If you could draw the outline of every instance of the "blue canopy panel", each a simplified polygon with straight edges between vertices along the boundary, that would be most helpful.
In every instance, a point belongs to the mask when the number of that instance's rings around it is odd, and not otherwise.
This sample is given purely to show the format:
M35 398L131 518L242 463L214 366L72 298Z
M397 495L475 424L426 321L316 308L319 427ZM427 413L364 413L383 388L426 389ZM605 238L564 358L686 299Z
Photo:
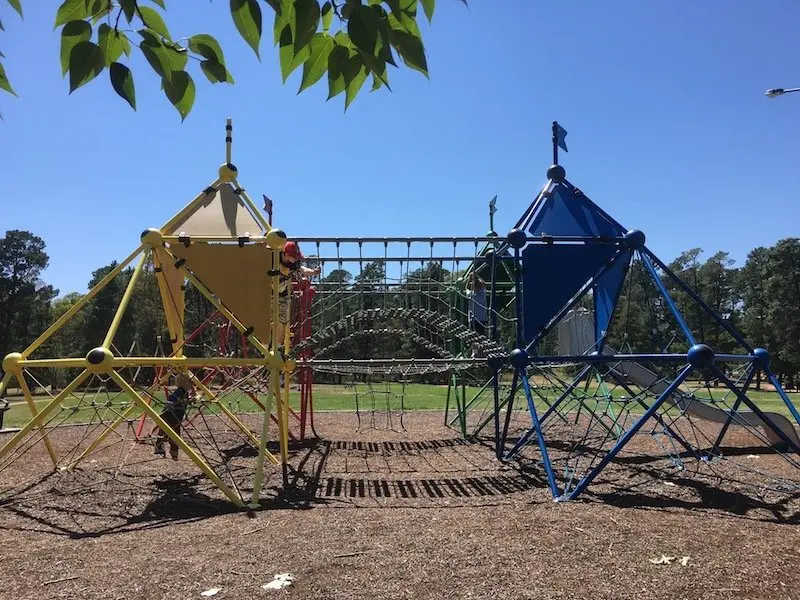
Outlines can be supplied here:
M618 250L618 246L611 244L530 244L522 251L523 287L523 334L526 342L531 342L547 324L614 255Z
M617 257L613 266L604 273L596 282L593 288L595 327L595 349L599 350L596 343L605 338L618 301L619 297L630 263L632 254L631 250L626 250Z
M549 195L540 197L538 206L533 209L530 216L528 230L531 235L598 237L616 238L624 235L625 229L589 199L575 188L565 183L558 183Z

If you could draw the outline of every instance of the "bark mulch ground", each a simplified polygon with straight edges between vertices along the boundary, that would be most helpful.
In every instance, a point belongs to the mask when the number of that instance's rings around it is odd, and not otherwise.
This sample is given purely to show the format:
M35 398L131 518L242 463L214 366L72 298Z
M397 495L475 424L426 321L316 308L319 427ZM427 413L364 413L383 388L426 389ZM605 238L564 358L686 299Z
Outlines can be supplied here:
M317 414L317 429L323 439L292 448L291 491L283 491L279 473L270 476L263 510L249 514L235 510L184 455L177 461L155 457L150 446L127 443L91 456L78 471L47 474L48 456L41 444L0 474L0 599L86 598L119 599L201 598L201 591L222 588L213 598L592 598L753 598L800 598L800 492L763 488L758 473L769 469L787 478L800 479L799 470L774 455L748 448L748 440L736 433L730 440L744 444L738 458L759 468L731 470L723 466L676 471L645 436L630 445L579 501L555 503L531 449L517 461L500 464L487 444L465 442L444 425L439 413L407 413L404 431L356 430L353 414ZM66 447L86 434L79 426L54 431L53 441ZM293 585L281 590L261 589L279 572L294 575ZM242 483L253 458L239 457Z

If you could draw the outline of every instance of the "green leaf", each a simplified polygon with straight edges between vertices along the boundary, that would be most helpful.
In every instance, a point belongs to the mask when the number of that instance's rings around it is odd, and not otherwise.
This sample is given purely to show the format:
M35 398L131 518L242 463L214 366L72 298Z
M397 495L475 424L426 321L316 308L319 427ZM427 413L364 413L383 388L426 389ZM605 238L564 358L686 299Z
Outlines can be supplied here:
M109 13L111 9L111 0L85 0L88 16L92 16L96 20Z
M295 14L293 0L281 0L280 10L276 10L273 27L273 32L274 44L278 45L285 28L289 26L291 31L292 24L295 22Z
M367 77L367 70L359 54L351 55L348 60L343 73L345 85L345 111L355 98L363 85Z
M87 18L91 16L87 9L86 0L65 0L58 9L55 22L54 29L61 25L63 25L70 21Z
M188 46L191 51L202 56L206 59L223 65L225 64L223 52L221 46L213 36L206 34L197 34L190 37Z
M0 20L0 31L5 31L4 27L2 23L2 20Z
M335 45L333 37L324 33L317 33L312 39L310 45L310 56L304 63L301 83L298 93L299 93L316 83L328 69L328 59Z
M435 0L421 0L425 14L429 22L431 23L435 7Z
M332 9L332 5L330 1L326 1L323 5L321 9L321 18L324 32L328 31L332 23L332 20L334 13Z
M181 116L183 121L189 113L194 103L196 90L194 82L189 73L185 71L177 71L173 73L172 81L164 79L163 83L166 96L173 105L178 111Z
M23 17L22 6L21 8L20 0L8 0L8 1L11 5L18 13L21 17Z
M320 18L320 7L317 0L295 0L294 4L295 12L294 47L294 52L298 53L309 45L318 27Z
M230 8L232 17L236 27L243 39L249 44L256 54L256 56L260 59L259 47L262 33L262 15L260 7L257 0L230 0Z
M349 51L346 47L337 44L331 51L328 60L328 79L329 91L328 100L345 91L345 84L343 72L349 57Z
M295 53L291 29L290 25L286 25L281 35L279 53L279 60L283 82L285 83L290 74L306 61L310 56L310 48L307 44L299 53Z
M139 6L138 9L139 15L142 20L145 27L157 33L167 39L171 39L167 26L161 15L153 8L145 6Z
M416 37L421 38L421 33L415 17L405 12L401 12L398 16L393 13L388 15L388 23L391 30L398 31L404 31Z
M394 31L392 35L393 37L392 41L406 65L414 69L419 71L428 77L427 63L423 45L421 40L417 37L402 31Z
M162 10L166 10L166 8L164 0L151 0L151 1L159 6Z
M135 92L132 74L128 67L123 64L116 62L112 62L109 68L110 77L112 86L116 93L128 102L131 107L136 110Z
M130 42L124 34L112 28L106 24L101 24L98 30L98 44L103 52L106 66L109 66L120 58L123 53L129 57L131 47Z
M183 70L188 62L188 56L186 51L178 45L170 42L165 43L155 32L145 29L137 31L143 38L140 48L150 64L161 77L169 78L171 72Z
M135 15L136 5L136 0L120 0L120 5L128 23L131 23Z
M4 66L0 62L0 89L4 90L13 95L17 96L16 92L13 89L7 77Z
M96 77L105 67L104 57L102 51L98 45L90 41L80 41L71 49L69 60L70 86L70 94Z
M377 13L373 10L373 6L359 5L351 11L347 26L348 35L357 48L371 55L375 53L378 40L378 25L379 17Z
M139 46L142 53L155 72L164 79L171 79L173 70L170 54L172 52L164 45L160 39L146 30L140 30L138 34L142 35L143 39Z
M66 74L70 68L70 58L71 52L75 45L82 41L87 41L91 38L92 28L90 24L83 20L74 20L65 24L61 33L61 44L60 55L62 70L62 76Z
M234 80L230 73L223 64L212 60L203 60L200 65L202 71L211 83L221 83L223 82L233 84Z

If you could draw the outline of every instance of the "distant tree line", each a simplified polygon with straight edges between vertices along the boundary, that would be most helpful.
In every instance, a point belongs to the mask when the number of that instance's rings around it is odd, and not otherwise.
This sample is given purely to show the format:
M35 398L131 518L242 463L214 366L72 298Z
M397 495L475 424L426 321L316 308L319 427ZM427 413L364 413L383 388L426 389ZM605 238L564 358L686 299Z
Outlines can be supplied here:
M752 345L770 349L773 369L787 388L795 389L800 380L800 238L786 238L772 246L752 249L742 267L736 267L727 252L720 251L704 259L700 247L684 251L667 266ZM318 291L313 318L313 331L319 330L362 308L418 307L449 314L452 319L465 323L466 304L461 286L452 285L464 272L452 273L434 261L406 274L401 281L389 282L383 263L368 263L355 274L341 268L326 271L316 285ZM77 291L62 295L41 277L49 262L44 240L28 231L8 230L0 240L0 358L10 352L23 350L82 297ZM685 336L680 335L680 327L643 264L634 262L624 285L608 340L620 351L686 350ZM427 357L435 354L430 347L445 348L450 352L464 351L437 328L410 330L415 336L379 335L380 330L401 330L408 325L399 318L396 322L362 322L341 335L336 348L327 353L330 358ZM113 342L118 353L142 355L169 354L170 346L155 274L150 266L143 271ZM79 357L101 344L134 268L128 267L31 357ZM660 276L697 340L710 344L718 353L742 352L735 338L663 271ZM241 337L212 324L184 348L189 356L216 353L221 335L228 336L227 346L235 351L241 344ZM209 302L187 283L184 331L188 333L199 327L214 310ZM500 336L507 341L513 340L513 301L500 318ZM65 369L49 369L40 384L62 386L73 375ZM113 262L92 272L88 284L91 288L118 264ZM535 293L547 293L545 287Z

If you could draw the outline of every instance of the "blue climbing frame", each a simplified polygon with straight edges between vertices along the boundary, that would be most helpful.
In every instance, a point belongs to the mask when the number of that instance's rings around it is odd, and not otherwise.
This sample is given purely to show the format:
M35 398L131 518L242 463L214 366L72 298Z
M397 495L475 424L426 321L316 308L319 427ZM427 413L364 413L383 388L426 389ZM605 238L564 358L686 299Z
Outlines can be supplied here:
M800 454L800 446L746 395L755 371L761 370L780 396L796 424L800 427L800 414L770 369L768 351L750 346L741 334L713 310L645 245L645 236L640 230L627 230L567 180L565 169L557 163L558 147L565 149L561 128L554 123L553 136L555 164L548 169L545 186L508 235L506 240L485 258L494 269L499 260L513 260L517 314L516 347L507 358L489 359L493 373L495 445L498 458L508 460L535 440L553 497L558 500L575 499L587 488L649 420L655 419L672 438L693 456L702 454L660 418L658 412L664 403L679 393L679 388L694 371L713 373L735 396L736 400L712 447L716 451L739 407L745 405L782 439L791 450ZM565 400L594 367L643 361L658 365L672 365L678 373L662 391L647 401L637 398L644 412L617 437L612 447L568 489L559 486L550 456L550 444L544 426ZM630 265L636 257L641 262L685 338L686 353L622 353L608 350L606 339ZM591 290L594 304L594 346L581 355L537 355L534 348ZM697 340L672 297L658 269L742 346L742 354L715 354L712 348ZM585 365L540 416L528 378L530 366L556 365L569 363ZM530 427L507 451L510 417L516 392L522 390L530 417ZM747 364L749 374L741 386L730 380L716 365L721 361ZM509 397L500 402L499 377L508 360L513 368L512 388ZM497 324L493 314L492 331L497 336ZM617 383L625 387L625 382L616 374ZM502 406L507 411L504 419L501 414Z

